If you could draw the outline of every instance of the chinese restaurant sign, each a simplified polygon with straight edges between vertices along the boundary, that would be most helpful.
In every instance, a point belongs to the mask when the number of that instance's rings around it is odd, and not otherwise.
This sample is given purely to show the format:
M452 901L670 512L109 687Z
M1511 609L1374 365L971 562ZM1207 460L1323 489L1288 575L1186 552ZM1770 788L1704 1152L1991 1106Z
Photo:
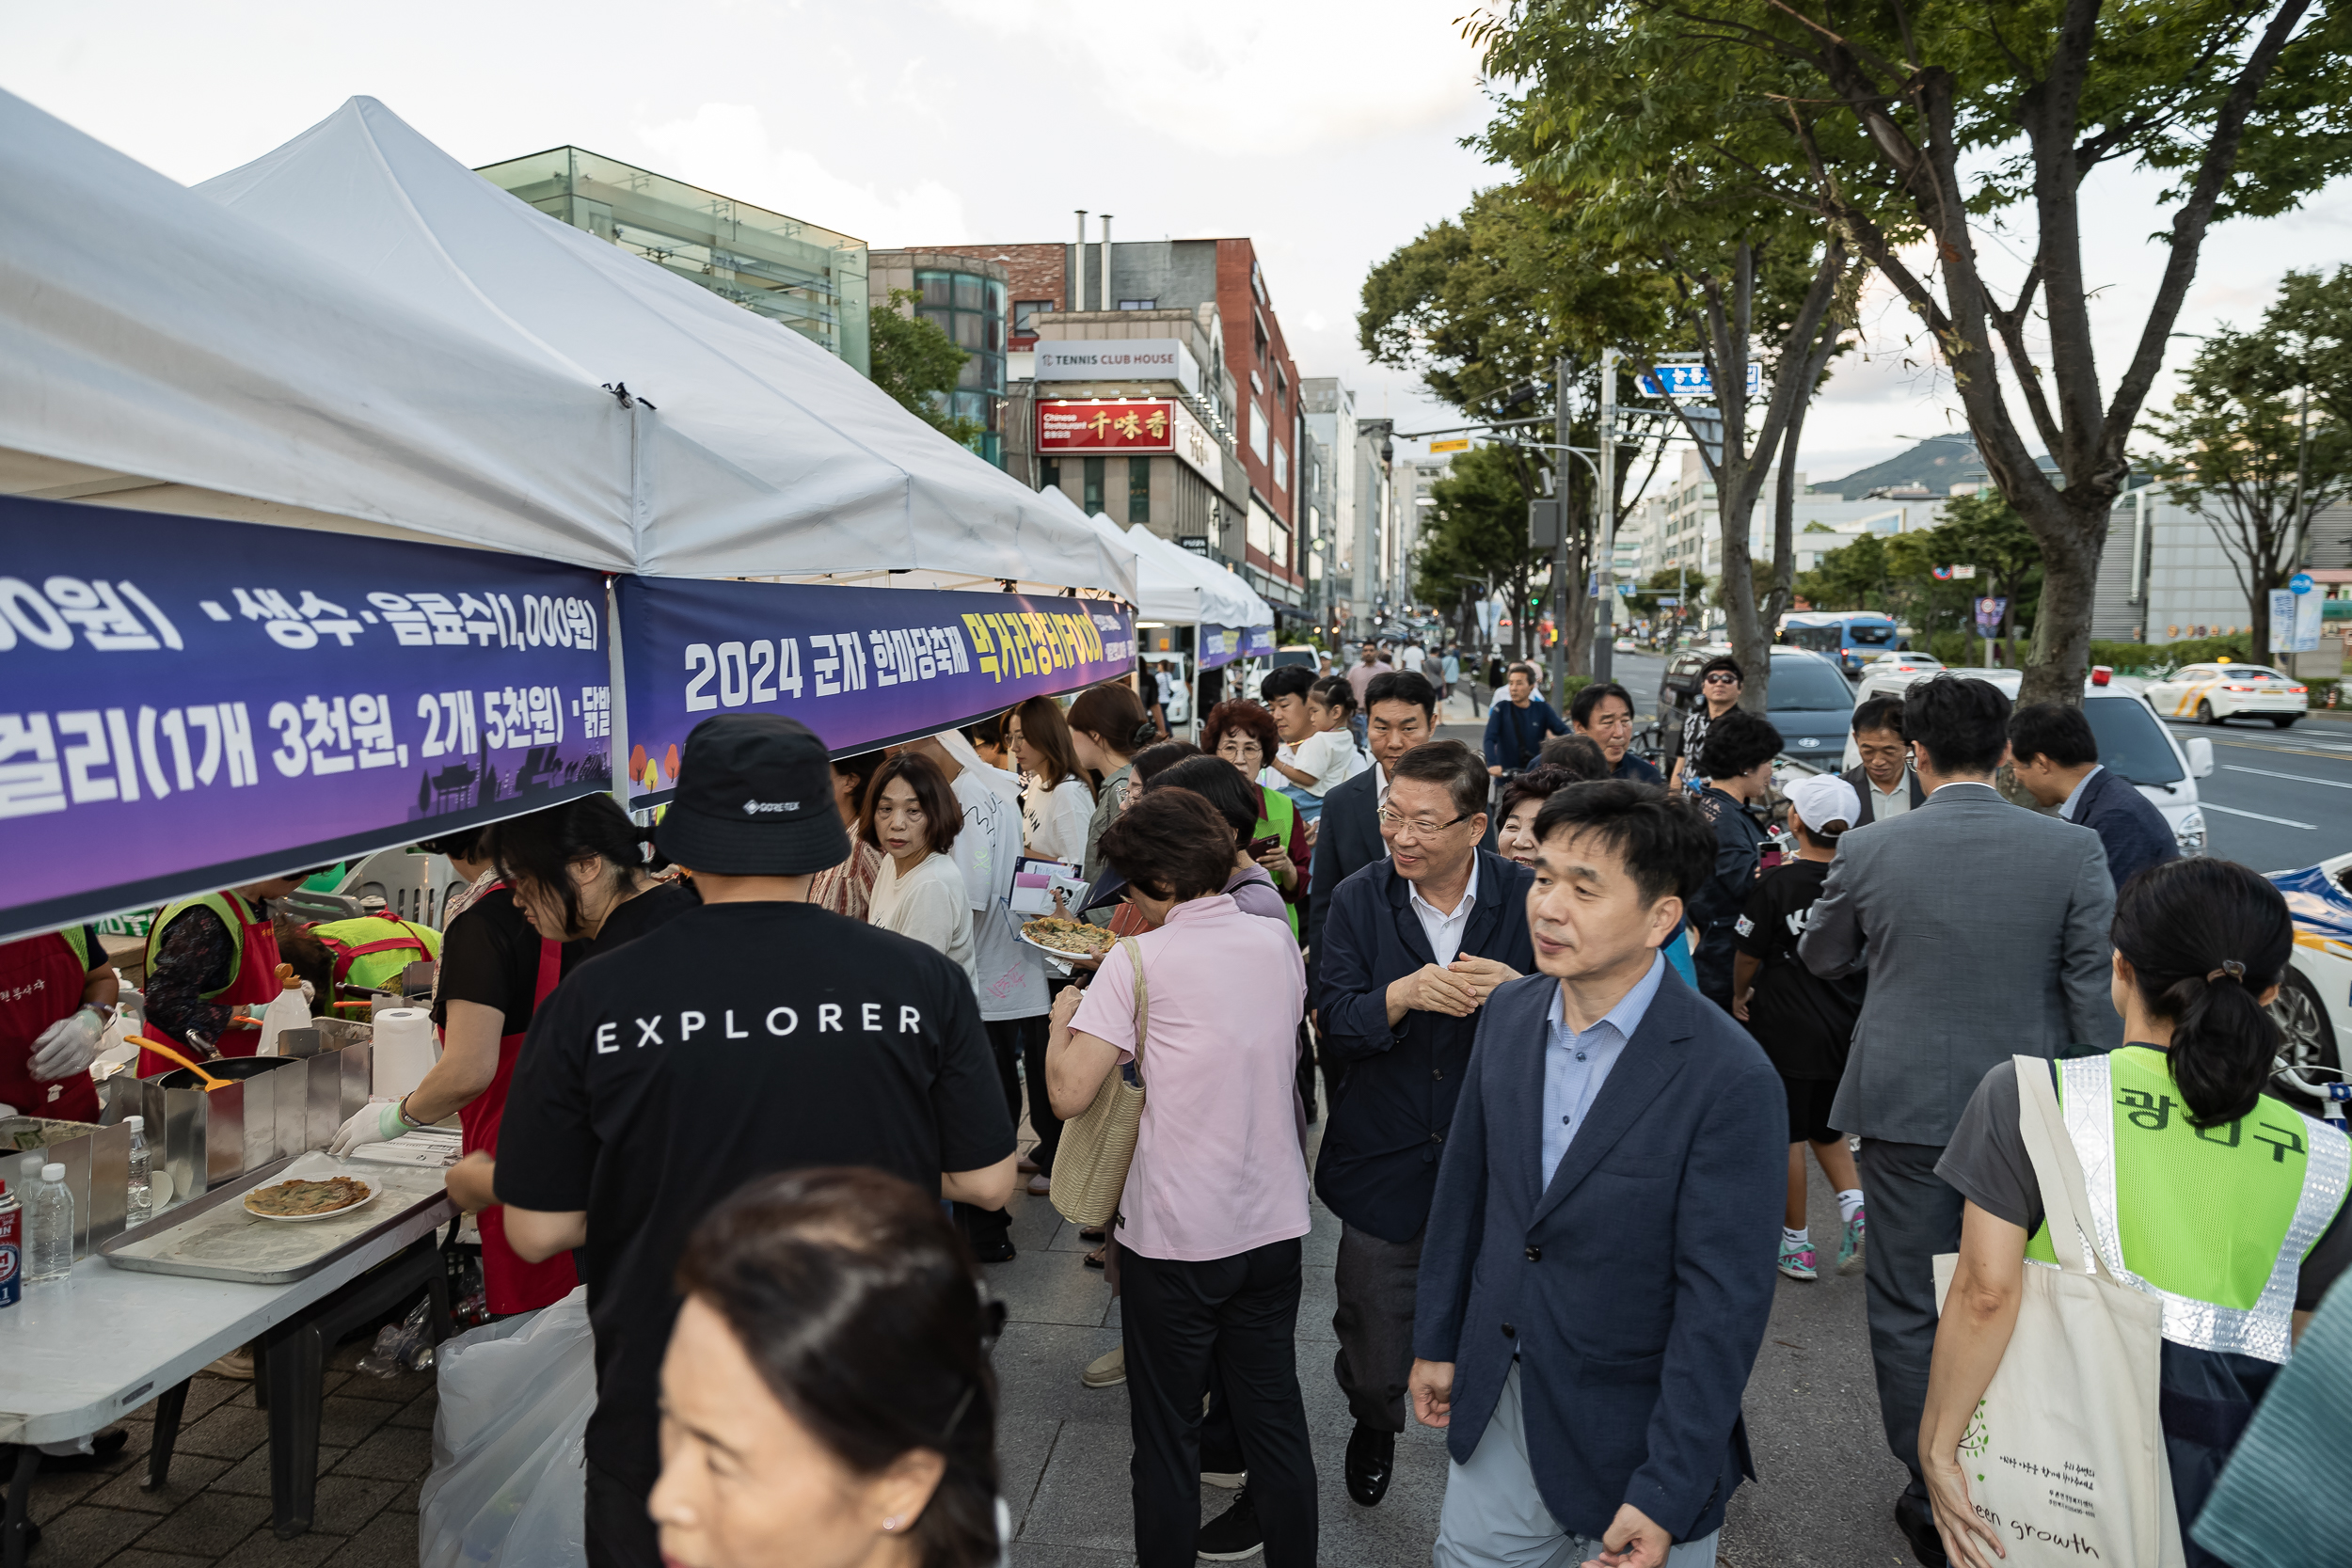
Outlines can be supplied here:
M1104 400L1100 401L1041 401L1038 405L1039 450L1046 454L1107 451L1167 452L1174 451L1174 404L1158 400Z
M0 498L0 935L15 934L327 863L609 788L610 671L601 575L521 556L293 529Z
M997 594L626 578L617 582L627 687L631 807L658 805L671 797L686 736L706 716L745 710L783 714L807 724L836 757L902 741L1002 710L1033 696L1064 692L1133 673L1136 650L1132 616L1102 601Z

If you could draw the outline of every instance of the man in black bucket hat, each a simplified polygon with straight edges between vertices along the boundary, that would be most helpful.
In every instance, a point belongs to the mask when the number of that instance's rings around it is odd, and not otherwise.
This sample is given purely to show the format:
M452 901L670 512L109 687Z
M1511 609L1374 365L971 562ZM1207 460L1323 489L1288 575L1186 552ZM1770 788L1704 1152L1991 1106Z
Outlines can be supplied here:
M795 720L745 713L703 721L685 744L676 793L656 830L660 852L691 871L704 906L569 974L534 1017L508 1100L495 1180L511 1243L528 1258L578 1247L596 1336L599 1399L586 1433L588 1561L653 1568L661 1560L645 1501L657 1473L658 1376L677 1301L671 1283L686 1238L707 1211L751 1179L811 1165L873 1165L985 1209L1004 1206L1015 1181L1015 1138L972 986L961 969L928 946L806 903L808 879L849 854L823 741Z

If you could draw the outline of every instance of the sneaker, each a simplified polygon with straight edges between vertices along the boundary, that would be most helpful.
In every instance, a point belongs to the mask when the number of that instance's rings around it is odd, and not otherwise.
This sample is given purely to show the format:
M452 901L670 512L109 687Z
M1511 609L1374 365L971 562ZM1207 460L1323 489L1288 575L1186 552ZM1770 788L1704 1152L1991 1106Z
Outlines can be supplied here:
M1118 1386L1126 1382L1123 1344L1090 1362L1082 1372L1082 1386L1091 1388L1101 1388Z
M1778 1263L1779 1272L1786 1276L1802 1281L1811 1281L1818 1278L1818 1258L1812 1247L1793 1248L1784 1245L1779 1255Z
M1867 1205L1857 1208L1852 1217L1843 1227L1837 1255L1837 1268L1840 1273L1848 1273L1860 1259L1864 1250L1867 1224Z
M1196 1552L1199 1559L1215 1561L1236 1560L1258 1556L1263 1548L1263 1533L1246 1486L1227 1512L1200 1527L1196 1539Z
M255 1379L255 1359L251 1345L247 1345L230 1352L208 1365L203 1370L220 1377L249 1382Z

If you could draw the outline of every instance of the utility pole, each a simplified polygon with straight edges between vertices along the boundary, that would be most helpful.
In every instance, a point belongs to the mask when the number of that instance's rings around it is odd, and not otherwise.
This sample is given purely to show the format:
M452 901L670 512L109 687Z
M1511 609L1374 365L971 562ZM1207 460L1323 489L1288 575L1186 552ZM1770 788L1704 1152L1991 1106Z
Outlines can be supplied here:
M1614 348L1603 348L1599 361L1598 477L1596 579L1599 594L1595 607L1591 668L1596 684L1613 679L1613 611L1616 600L1613 567L1615 464L1614 435L1615 395L1614 369L1618 355Z
M1565 686L1568 597L1566 580L1570 522L1568 512L1569 480L1566 450L1569 445L1568 360L1564 356L1555 359L1555 441L1561 452L1555 460L1556 492L1559 498L1558 528L1549 601L1552 608L1554 637L1549 662L1548 693L1556 704Z

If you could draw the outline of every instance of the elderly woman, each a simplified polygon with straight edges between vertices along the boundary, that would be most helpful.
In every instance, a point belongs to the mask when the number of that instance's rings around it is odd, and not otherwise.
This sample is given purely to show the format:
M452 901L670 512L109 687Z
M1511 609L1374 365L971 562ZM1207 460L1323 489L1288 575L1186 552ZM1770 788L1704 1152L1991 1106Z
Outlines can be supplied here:
M1309 1229L1307 1174L1290 1089L1305 983L1299 951L1288 931L1243 911L1222 889L1232 874L1233 832L1204 799L1185 789L1147 790L1104 834L1104 854L1154 929L1115 946L1089 985L1057 999L1048 1051L1047 1079L1057 1114L1073 1117L1090 1105L1108 1076L1131 1065L1149 1089L1120 1208L1123 1351L1135 1454L1132 1470L1136 1560L1146 1568L1190 1568L1197 1555L1241 1556L1228 1538L1262 1533L1268 1568L1311 1568L1317 1543L1317 1492L1294 1342L1301 1288L1301 1240ZM1204 1528L1200 1519L1201 1405L1214 1361L1249 1463L1248 1486L1232 1511Z
M998 1400L988 1354L1004 1311L989 1302L935 1196L879 1169L814 1167L764 1178L741 1188L699 1225L679 1264L676 1287L684 1298L661 1366L660 1475L647 1500L664 1562L677 1568L988 1568L1000 1560L1001 1510L993 1427Z
M1210 711L1203 727L1203 749L1234 767L1259 799L1258 816L1248 845L1252 859L1264 867L1287 905L1289 925L1295 933L1305 898L1312 844L1295 807L1281 792L1263 787L1255 782L1280 744L1273 715L1255 702L1236 700L1219 704Z

